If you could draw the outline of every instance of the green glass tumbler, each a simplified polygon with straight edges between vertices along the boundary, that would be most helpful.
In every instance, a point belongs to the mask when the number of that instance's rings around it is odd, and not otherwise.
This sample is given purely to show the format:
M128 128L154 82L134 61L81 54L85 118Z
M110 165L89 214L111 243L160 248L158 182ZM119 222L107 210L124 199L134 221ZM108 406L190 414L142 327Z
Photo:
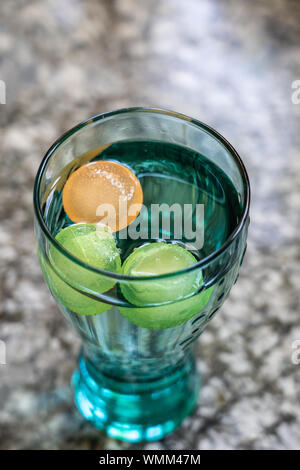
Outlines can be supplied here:
M194 345L196 340L224 302L237 278L246 248L250 191L246 170L237 153L223 137L205 124L181 114L158 109L130 108L99 115L80 124L59 138L47 152L37 173L34 190L35 227L38 244L38 251L41 267L50 290L67 322L75 329L83 342L77 368L73 375L72 384L76 406L84 417L112 437L132 442L156 440L173 431L195 407L200 385L199 375L195 368ZM55 239L54 226L58 221L61 208L61 190L70 173L84 161L90 161L95 154L95 149L104 148L115 142L140 139L177 144L203 155L225 173L237 192L241 209L240 217L234 229L220 247L184 270L145 278L139 278L99 269L85 263L63 248ZM155 329L139 326L128 320L126 312L141 308L130 303L121 295L125 288L138 288L140 282L151 293L157 283L171 282L186 282L187 276L195 276L198 272L203 281L201 294L209 293L196 312L193 298L184 299L186 322L167 328ZM93 276L104 279L111 288L104 293L84 283ZM53 261L53 253L60 257L68 268L67 275L62 275ZM154 305L168 312L179 308L179 301L158 304ZM85 299L94 304L97 314L84 314ZM49 198L56 198L46 220L45 209ZM60 285L69 291L68 303L61 297ZM52 184L59 178L61 182L59 189ZM151 302L143 309L152 309ZM190 319L189 307L193 313Z

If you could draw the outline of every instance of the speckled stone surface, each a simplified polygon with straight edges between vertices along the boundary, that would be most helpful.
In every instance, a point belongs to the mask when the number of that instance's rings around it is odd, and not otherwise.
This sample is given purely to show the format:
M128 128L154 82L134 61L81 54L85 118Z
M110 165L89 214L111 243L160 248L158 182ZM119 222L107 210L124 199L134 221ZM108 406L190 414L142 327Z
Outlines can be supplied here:
M7 85L7 104L0 107L0 338L7 346L7 365L0 365L0 449L124 449L132 446L109 439L83 420L73 405L69 382L75 363L79 342L60 316L43 280L36 256L32 225L32 185L41 157L56 137L78 122L105 110L136 105L149 105L169 108L194 116L219 130L238 150L245 162L252 182L252 206L248 250L238 282L225 304L198 342L198 361L203 375L203 387L197 410L175 433L159 442L136 447L150 449L300 449L300 366L292 363L292 343L300 338L300 131L300 105L292 104L292 82L300 78L300 5L298 0L253 0L249 2L234 0L118 0L9 0L0 5L0 77Z

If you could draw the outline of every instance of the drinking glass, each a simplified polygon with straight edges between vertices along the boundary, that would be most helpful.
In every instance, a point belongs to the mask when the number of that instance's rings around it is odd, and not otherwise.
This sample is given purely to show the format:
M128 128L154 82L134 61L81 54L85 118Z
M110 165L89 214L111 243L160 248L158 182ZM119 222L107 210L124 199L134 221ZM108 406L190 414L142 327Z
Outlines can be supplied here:
M156 440L173 431L194 408L197 400L200 381L195 365L194 348L195 341L220 308L237 279L246 248L249 202L249 183L246 171L236 151L221 135L203 123L178 113L158 109L131 108L105 113L94 117L78 125L59 138L47 152L37 173L34 190L35 228L38 245L38 253L44 276L62 314L67 319L66 328L71 325L83 341L77 367L72 378L75 403L83 416L112 437L133 442ZM113 143L139 139L175 143L190 149L202 155L222 169L236 190L241 208L241 214L235 228L220 247L184 270L150 277L134 277L99 269L87 264L64 249L55 238L54 225L58 223L61 199L53 199L62 188L70 173L83 164L90 161L104 148ZM123 313L139 307L128 302L122 295L122 287L135 288L142 284L151 293L160 285L170 282L178 283L200 271L203 279L202 292L212 289L208 302L194 316L178 326L162 329L151 329L138 326L129 321ZM73 300L86 298L95 302L102 312L96 315L78 314L63 302L53 282L53 275L66 285ZM112 286L106 293L100 293L84 283L93 276L106 281ZM49 255L51 250L60 257L68 268L65 277L57 270ZM162 303L161 308L178 309L178 302ZM48 200L52 201L51 212L46 221L45 212ZM143 308L151 308L151 302Z

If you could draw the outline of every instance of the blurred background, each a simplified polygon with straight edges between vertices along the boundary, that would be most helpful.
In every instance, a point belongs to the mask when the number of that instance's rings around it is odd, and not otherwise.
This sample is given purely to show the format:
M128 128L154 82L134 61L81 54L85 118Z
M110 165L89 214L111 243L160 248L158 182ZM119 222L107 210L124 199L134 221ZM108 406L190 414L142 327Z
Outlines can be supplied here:
M66 326L46 287L38 264L33 233L32 186L41 159L50 144L64 131L93 115L117 108L141 105L163 107L190 115L214 127L232 143L246 164L252 185L252 206L248 250L238 282L224 306L198 342L198 362L202 373L203 387L197 410L175 433L161 441L138 447L148 449L300 449L300 367L293 346L300 337L300 191L300 104L292 87L300 77L300 4L297 0L45 0L8 0L0 4L0 78L6 85L6 104L0 104L0 338L6 344L6 364L0 364L0 449L119 449L133 447L110 439L83 420L73 405L69 382L75 364L79 343L72 330Z

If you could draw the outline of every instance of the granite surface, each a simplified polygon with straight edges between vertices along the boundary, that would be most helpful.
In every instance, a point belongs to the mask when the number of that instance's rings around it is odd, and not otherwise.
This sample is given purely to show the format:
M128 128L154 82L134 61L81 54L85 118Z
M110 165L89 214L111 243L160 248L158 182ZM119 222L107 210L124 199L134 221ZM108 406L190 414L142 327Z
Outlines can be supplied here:
M0 79L6 82L6 104L0 104L0 340L6 344L6 365L0 364L0 449L124 449L132 446L109 439L83 420L73 405L69 382L76 358L79 342L60 316L43 280L36 256L32 225L32 185L41 157L55 138L79 121L106 110L135 105L149 105L169 108L194 116L219 130L239 151L248 169L252 184L252 206L248 250L238 282L224 306L198 342L198 361L203 375L203 387L197 410L175 433L159 442L135 447L150 449L300 449L300 366L292 362L293 342L300 339L300 131L300 104L292 103L292 82L300 79L300 4L298 0L254 0L250 2L234 0L44 0L8 0L0 5Z

